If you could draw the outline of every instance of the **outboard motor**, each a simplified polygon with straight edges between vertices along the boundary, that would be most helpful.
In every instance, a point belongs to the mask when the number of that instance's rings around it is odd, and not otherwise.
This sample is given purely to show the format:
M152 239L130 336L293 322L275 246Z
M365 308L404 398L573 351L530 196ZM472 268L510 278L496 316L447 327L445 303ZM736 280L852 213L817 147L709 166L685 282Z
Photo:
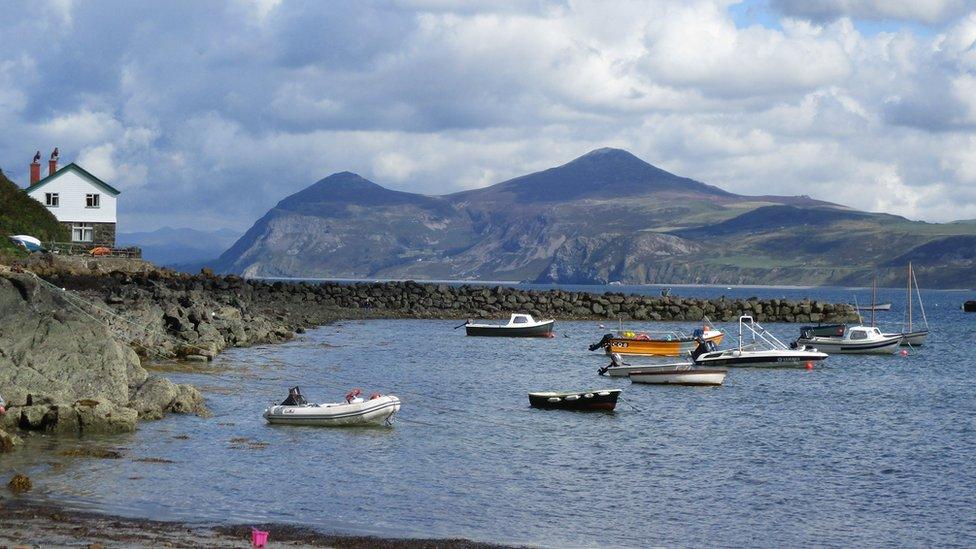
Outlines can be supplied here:
M715 345L713 341L698 338L699 344L691 354L692 361L696 363L698 358L703 354L717 350L717 346Z
M289 394L287 398L280 404L283 406L303 406L308 404L306 400L303 395L302 395L298 386L289 389Z
M606 333L600 341L589 346L589 350L593 351L600 348L605 348L614 337L612 333Z
M605 375L611 367L617 367L626 365L630 365L623 362L621 356L617 353L613 353L610 355L611 363L597 370L599 375Z

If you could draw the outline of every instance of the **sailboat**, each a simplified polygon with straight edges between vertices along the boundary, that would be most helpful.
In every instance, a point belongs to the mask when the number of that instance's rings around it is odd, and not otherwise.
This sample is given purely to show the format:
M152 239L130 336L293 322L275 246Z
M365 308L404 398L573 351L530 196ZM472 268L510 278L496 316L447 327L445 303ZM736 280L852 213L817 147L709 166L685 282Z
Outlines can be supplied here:
M909 262L908 267L906 299L906 321L903 327L901 345L904 346L922 346L929 332L929 328L920 293L917 282L911 262ZM919 301L919 307L922 314L925 329L914 330L913 321L913 301L912 290L913 284Z

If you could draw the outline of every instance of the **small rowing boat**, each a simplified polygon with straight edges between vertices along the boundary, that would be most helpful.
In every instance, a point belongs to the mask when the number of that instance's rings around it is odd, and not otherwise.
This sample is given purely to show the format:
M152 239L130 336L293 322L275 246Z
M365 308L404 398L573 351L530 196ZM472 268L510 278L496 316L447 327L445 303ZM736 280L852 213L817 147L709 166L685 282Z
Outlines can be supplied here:
M471 336L504 337L553 337L552 333L554 325L554 320L536 320L529 314L513 313L507 324L474 323L469 320L463 325L466 330L466 335Z
M361 398L361 389L355 389L346 395L345 403L312 404L307 402L298 387L290 388L288 398L279 405L272 405L265 409L263 415L270 424L306 425L311 426L351 426L391 424L394 416L400 409L401 405L399 398L393 395L381 395L375 392L367 399Z
M601 389L570 392L532 392L528 393L529 400L532 407L544 409L562 409L580 411L610 411L614 410L619 396L622 391L618 389Z
M722 385L728 372L727 368L705 368L699 367L689 362L660 365L630 372L629 377L632 383L674 385L715 386Z

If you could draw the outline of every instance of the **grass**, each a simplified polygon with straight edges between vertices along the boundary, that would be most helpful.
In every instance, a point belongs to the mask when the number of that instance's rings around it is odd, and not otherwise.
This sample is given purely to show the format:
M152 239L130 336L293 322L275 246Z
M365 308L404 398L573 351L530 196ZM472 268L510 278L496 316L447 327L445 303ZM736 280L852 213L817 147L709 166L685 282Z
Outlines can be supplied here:
M10 242L7 235L24 234L36 237L42 241L65 241L69 239L67 231L48 210L45 206L30 197L0 171L0 260L7 260L22 256L24 252Z

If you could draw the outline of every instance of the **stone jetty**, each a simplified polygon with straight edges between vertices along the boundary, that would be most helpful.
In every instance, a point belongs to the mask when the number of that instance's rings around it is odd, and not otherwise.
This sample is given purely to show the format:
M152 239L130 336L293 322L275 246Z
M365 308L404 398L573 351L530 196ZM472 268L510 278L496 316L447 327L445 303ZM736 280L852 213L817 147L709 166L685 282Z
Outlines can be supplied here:
M237 308L241 313L256 312L287 322L292 330L346 317L409 318L502 318L513 312L527 312L536 316L568 320L700 321L705 315L714 321L730 322L747 313L760 322L849 322L857 319L856 311L849 304L835 304L812 300L791 301L782 299L662 297L609 292L595 293L559 290L529 290L503 286L432 284L409 281L397 282L354 283L266 281L208 274L190 275L162 271L132 274L119 272L101 277L56 275L51 280L61 287L97 293L99 298L122 311L149 299L166 310L168 328L177 333L188 327L208 323L214 312L196 310L199 304L214 303Z

